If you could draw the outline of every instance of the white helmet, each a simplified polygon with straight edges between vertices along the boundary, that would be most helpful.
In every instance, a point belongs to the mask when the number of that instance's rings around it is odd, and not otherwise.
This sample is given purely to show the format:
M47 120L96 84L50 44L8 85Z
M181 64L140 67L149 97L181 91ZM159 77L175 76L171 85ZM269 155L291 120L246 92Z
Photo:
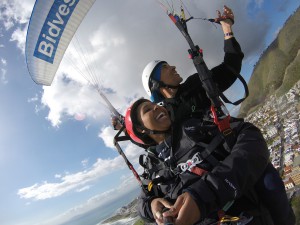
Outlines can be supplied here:
M153 71L156 67L159 64L163 62L166 62L164 61L158 60L154 60L147 64L148 65L144 68L142 76L142 80L143 86L148 95L151 96L151 91L149 87L149 81L151 77Z

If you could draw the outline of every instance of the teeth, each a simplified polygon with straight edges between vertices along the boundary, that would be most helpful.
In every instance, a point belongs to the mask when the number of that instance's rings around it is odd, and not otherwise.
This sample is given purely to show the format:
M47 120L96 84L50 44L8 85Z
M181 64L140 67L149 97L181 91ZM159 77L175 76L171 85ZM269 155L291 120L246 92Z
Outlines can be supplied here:
M164 116L165 114L161 112L162 113L158 114L159 115L155 118L158 119Z

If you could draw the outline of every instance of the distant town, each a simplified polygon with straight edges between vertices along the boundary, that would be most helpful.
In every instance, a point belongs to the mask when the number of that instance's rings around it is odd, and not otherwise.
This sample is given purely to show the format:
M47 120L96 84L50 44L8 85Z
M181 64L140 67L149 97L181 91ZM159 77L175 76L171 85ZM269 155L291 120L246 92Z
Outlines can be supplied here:
M300 116L300 80L286 94L280 97L276 97L276 95L272 95L265 101L264 105L260 107L254 112L248 115L245 119L260 128L267 142L270 153L270 160L275 167L280 173L284 182L287 193L290 196L300 191L300 124L299 120Z

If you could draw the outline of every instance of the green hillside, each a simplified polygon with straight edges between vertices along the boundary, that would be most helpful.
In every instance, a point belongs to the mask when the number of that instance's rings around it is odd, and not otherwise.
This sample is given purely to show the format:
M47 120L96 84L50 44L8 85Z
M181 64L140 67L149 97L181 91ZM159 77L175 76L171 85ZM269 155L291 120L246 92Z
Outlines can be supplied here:
M263 53L254 68L252 75L248 84L250 93L248 98L243 102L240 109L239 116L244 117L255 110L271 94L275 94L279 97L288 91L300 78L300 25L300 6L294 14L290 16L276 38L271 44Z

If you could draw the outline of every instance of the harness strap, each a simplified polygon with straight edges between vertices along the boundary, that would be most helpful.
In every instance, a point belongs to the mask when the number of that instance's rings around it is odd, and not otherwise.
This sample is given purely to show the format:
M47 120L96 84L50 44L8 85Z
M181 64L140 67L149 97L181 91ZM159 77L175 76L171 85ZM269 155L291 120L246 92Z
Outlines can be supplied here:
M199 167L196 166L201 163L203 161L200 156L200 154L198 151L191 159L184 163L181 163L177 166L176 171L180 173L182 173L188 170L189 171L197 175L201 176L207 173L208 171L203 169Z
M173 99L165 99L163 103L163 106L166 108L170 115L171 121L174 122L175 120L175 115L172 105L178 104L177 103L177 101L176 100L172 98Z
M148 151L148 156L147 156L143 154L139 156L139 164L151 174L164 169L168 166L162 160L153 153L150 151ZM155 161L155 167L149 168L146 167L148 166L147 164L151 163L152 165L154 159ZM145 157L147 161L146 163L145 161ZM149 159L151 161L148 161L148 157Z
M249 95L249 90L247 84L247 83L241 75L237 72L236 71L235 69L228 65L225 66L232 72L232 73L236 75L239 80L240 80L243 85L245 92L244 97L234 102L230 101L223 93L220 93L220 95L222 99L225 103L228 103L236 106L237 105L238 105L246 99Z
M201 176L202 176L208 172L208 171L205 170L196 166L193 167L193 169L192 167L190 171L195 174Z
M203 150L200 154L203 161L204 159L207 161L214 167L220 162L212 155L212 153L223 141L223 139L221 135L216 135L210 143L210 144L207 145L207 144L200 142L199 142L196 144L204 148L204 152Z
M212 167L214 167L219 164L219 160L214 156L212 154L217 148L218 146L223 145L228 146L227 143L225 145L223 136L219 131L214 137L209 144L204 144L206 143L200 142L196 143L196 146L200 146L203 150L202 152L198 152L192 157L193 158L188 160L184 163L177 164L176 162L184 156L189 151L184 151L178 152L173 156L170 158L170 162L172 168L177 168L172 171L178 173L184 172L187 170L194 172L190 169L194 168L195 165L199 164L204 160L208 162ZM229 146L233 146L234 143L230 143L235 139L231 138L229 142L229 135L228 138ZM197 169L193 169L196 173L202 174L206 171L201 171ZM230 152L231 148L227 147L229 148L225 148L226 151ZM190 146L191 149L195 146ZM175 170L177 169L178 167L179 171ZM234 134L234 132L231 133ZM232 136L231 134L230 137Z
M221 134L224 140L224 144L223 145L225 149L228 153L230 153L233 147L236 142L236 130L235 132L234 128L238 127L240 123L244 121L243 119L240 119L232 117L230 118L231 132L229 133L224 133L224 132Z

